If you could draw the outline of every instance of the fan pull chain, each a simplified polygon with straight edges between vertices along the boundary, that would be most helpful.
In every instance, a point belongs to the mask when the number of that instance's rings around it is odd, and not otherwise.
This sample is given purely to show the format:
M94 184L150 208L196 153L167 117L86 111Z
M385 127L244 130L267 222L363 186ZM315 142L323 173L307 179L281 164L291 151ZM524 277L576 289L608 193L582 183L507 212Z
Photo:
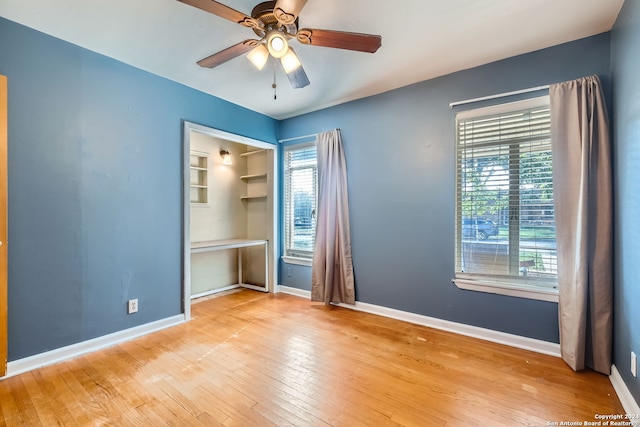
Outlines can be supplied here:
M276 72L277 64L275 59L274 57L273 65L274 63L273 72L273 82L272 87L274 90L274 100L277 100L277 89L276 76Z

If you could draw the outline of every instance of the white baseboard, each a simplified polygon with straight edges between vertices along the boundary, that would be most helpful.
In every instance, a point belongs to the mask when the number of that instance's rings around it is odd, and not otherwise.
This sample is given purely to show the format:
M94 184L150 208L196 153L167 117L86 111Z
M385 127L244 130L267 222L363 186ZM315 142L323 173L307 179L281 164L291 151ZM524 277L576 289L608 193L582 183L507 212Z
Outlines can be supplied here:
M285 286L283 285L279 285L278 288L278 292L300 297L310 299L310 291L300 289L292 287Z
M1 379L13 376L42 367L50 365L82 355L102 349L145 335L173 326L180 324L185 322L184 314L181 314L121 331L49 351L13 361L7 363L7 375Z
M365 312L424 326L456 333L462 335L476 338L557 357L560 357L560 344L529 338L469 325L454 322L417 314L361 302L356 302L355 306L347 304L338 304L338 306L355 310ZM305 298L310 298L310 291L303 290L286 286L280 285L279 292Z
M621 376L615 365L612 365L611 372L609 378L627 414L640 414L640 406L631 393Z
M192 300L219 293L238 288L241 287L238 285L232 285L228 286L199 293L190 295L190 299Z

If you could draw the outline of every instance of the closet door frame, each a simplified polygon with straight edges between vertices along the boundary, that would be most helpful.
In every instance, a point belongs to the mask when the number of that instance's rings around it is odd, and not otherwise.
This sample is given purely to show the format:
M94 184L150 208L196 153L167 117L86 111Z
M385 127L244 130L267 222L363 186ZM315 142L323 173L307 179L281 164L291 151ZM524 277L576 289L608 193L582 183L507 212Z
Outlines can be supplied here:
M0 75L0 377L5 376L7 367L8 353L8 262L8 168L7 148L8 144L8 85L6 76Z
M183 203L182 224L182 233L183 237L182 248L182 306L186 321L191 319L191 251L190 220L191 205L190 200L190 168L191 136L192 132L200 133L220 139L242 144L258 149L266 149L268 154L268 166L269 184L267 202L267 211L271 213L270 225L267 233L268 247L268 274L267 278L268 289L272 292L276 289L278 270L277 254L279 253L278 224L278 184L277 163L279 147L277 145L190 122L184 120L182 141L183 147L183 184L182 199Z

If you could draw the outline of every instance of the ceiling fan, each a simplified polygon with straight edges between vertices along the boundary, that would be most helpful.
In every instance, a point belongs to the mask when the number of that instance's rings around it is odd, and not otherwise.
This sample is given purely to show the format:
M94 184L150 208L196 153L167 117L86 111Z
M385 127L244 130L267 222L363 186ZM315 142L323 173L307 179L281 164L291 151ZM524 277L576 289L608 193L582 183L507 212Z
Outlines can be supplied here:
M249 16L214 0L177 0L184 3L253 29L259 39L248 39L196 62L202 67L213 68L247 52L247 58L259 69L263 68L270 56L279 59L284 70L293 88L302 88L309 84L308 78L293 48L289 46L289 40L295 39L304 44L373 53L381 46L381 36L367 34L307 28L298 29L298 15L308 0L277 0L262 2L255 6Z

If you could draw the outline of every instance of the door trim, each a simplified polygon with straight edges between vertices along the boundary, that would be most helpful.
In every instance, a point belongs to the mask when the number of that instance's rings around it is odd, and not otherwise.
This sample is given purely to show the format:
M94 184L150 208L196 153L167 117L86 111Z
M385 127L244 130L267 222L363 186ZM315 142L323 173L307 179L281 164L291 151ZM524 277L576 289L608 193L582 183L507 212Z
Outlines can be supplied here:
M7 240L8 228L8 200L7 196L8 190L7 184L8 180L7 168L8 122L8 88L6 76L0 75L0 244L1 242L0 251L0 378L6 374L8 351L8 322L7 318L8 312L8 244Z

